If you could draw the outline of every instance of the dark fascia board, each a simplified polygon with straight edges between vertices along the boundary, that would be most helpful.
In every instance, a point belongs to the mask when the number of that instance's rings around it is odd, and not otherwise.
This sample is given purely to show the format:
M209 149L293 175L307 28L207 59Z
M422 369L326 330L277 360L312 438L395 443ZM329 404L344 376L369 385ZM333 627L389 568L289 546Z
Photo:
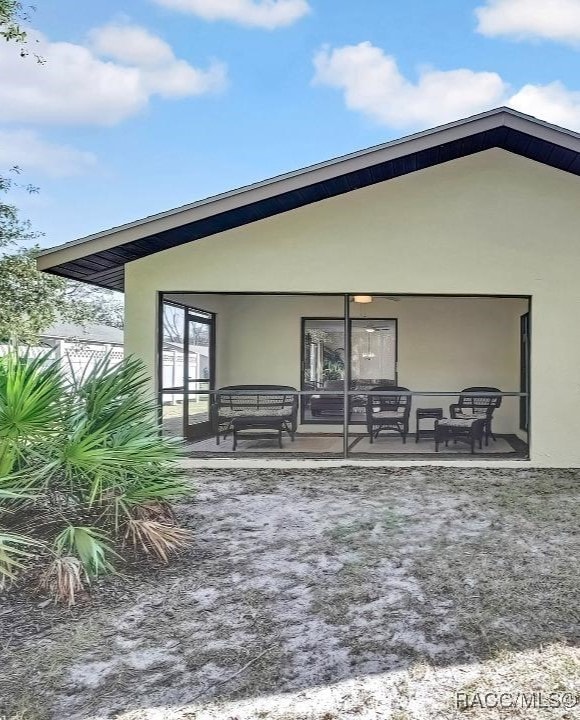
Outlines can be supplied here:
M124 263L182 244L345 192L492 147L502 147L580 175L576 160L580 153L580 134L541 121L508 108L500 108L331 160L155 215L52 248L42 251L37 261L40 270L110 288L123 290ZM549 157L558 149L567 155L558 163L550 162ZM528 151L529 144L535 140L537 145L536 151ZM427 161L426 156L431 150L439 152ZM479 144L472 140L477 137L485 139ZM511 144L507 140L510 129L512 138Z

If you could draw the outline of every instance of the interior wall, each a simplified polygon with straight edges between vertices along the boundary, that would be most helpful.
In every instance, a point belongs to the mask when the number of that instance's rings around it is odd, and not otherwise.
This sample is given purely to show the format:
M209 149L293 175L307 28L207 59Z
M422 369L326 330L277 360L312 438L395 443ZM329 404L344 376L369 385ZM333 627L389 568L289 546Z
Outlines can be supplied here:
M528 301L520 298L475 298L401 297L396 301L378 297L369 305L350 303L351 317L393 319L398 320L398 383L412 390L456 392L465 387L479 385L498 387L504 391L519 391L519 318L528 309ZM343 317L343 297L297 296L234 296L190 295L174 296L174 300L217 313L217 386L236 384L285 384L301 389L301 318L306 317ZM506 398L495 416L495 427L499 433L517 433L519 426L519 407L517 399ZM426 396L412 399L412 429L417 407L443 407L446 411L454 398ZM301 432L320 432L321 425L304 424ZM329 425L326 429L337 432L340 426Z

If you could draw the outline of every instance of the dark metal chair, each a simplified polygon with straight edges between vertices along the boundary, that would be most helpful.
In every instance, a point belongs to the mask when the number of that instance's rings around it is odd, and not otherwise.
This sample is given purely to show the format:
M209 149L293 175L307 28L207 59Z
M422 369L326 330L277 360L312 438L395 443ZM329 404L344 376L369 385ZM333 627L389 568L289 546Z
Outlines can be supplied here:
M374 392L387 391L409 393L409 389L405 387L392 385L380 385L369 389L366 404L366 420L369 439L372 444L383 429L391 429L400 434L405 444L409 429L409 421L412 398L407 394L372 397Z
M484 426L485 444L489 446L489 436L495 441L497 437L493 434L492 425L493 415L494 411L500 407L502 402L502 394L494 395L491 393L501 393L500 389L493 387L475 386L463 389L459 397L458 402L450 405L450 417L453 419L462 419L469 420L475 417L484 420ZM488 394L479 396L477 393L490 393Z
M279 442L281 443L281 431L286 430L293 441L297 427L298 396L294 394L297 390L291 386L275 385L232 385L220 389L216 394L210 409L211 418L216 437L216 443L220 445L220 435L225 440L234 426L239 430L269 429L278 431ZM276 394L262 394L263 391Z

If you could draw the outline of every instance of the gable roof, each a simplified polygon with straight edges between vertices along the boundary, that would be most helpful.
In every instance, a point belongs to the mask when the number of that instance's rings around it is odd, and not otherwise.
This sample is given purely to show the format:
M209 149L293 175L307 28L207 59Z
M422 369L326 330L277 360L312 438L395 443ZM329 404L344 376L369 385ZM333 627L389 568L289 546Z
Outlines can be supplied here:
M104 231L42 252L38 258L38 269L58 275L117 290L124 290L124 264L139 258L335 196L492 148L500 148L573 174L580 175L580 134L544 122L511 109L503 107L302 169Z
M63 322L55 323L39 334L41 339L58 339L83 342L88 342L123 345L123 341L124 335L123 330L107 325L88 323L81 325Z

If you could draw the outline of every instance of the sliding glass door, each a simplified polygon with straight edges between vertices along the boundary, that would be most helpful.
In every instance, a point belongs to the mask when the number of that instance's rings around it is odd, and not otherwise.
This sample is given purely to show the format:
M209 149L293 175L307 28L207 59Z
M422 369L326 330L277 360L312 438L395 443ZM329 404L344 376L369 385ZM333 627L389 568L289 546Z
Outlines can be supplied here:
M340 318L302 318L302 390L312 390L314 394L302 397L302 422L309 423L342 424L344 416L344 384L346 368L345 353L344 320ZM351 390L365 390L378 385L397 385L397 321L393 319L374 319L352 319L349 324L351 356L351 367L348 385ZM353 397L350 402L350 423L364 423L366 398L362 394L360 398Z

